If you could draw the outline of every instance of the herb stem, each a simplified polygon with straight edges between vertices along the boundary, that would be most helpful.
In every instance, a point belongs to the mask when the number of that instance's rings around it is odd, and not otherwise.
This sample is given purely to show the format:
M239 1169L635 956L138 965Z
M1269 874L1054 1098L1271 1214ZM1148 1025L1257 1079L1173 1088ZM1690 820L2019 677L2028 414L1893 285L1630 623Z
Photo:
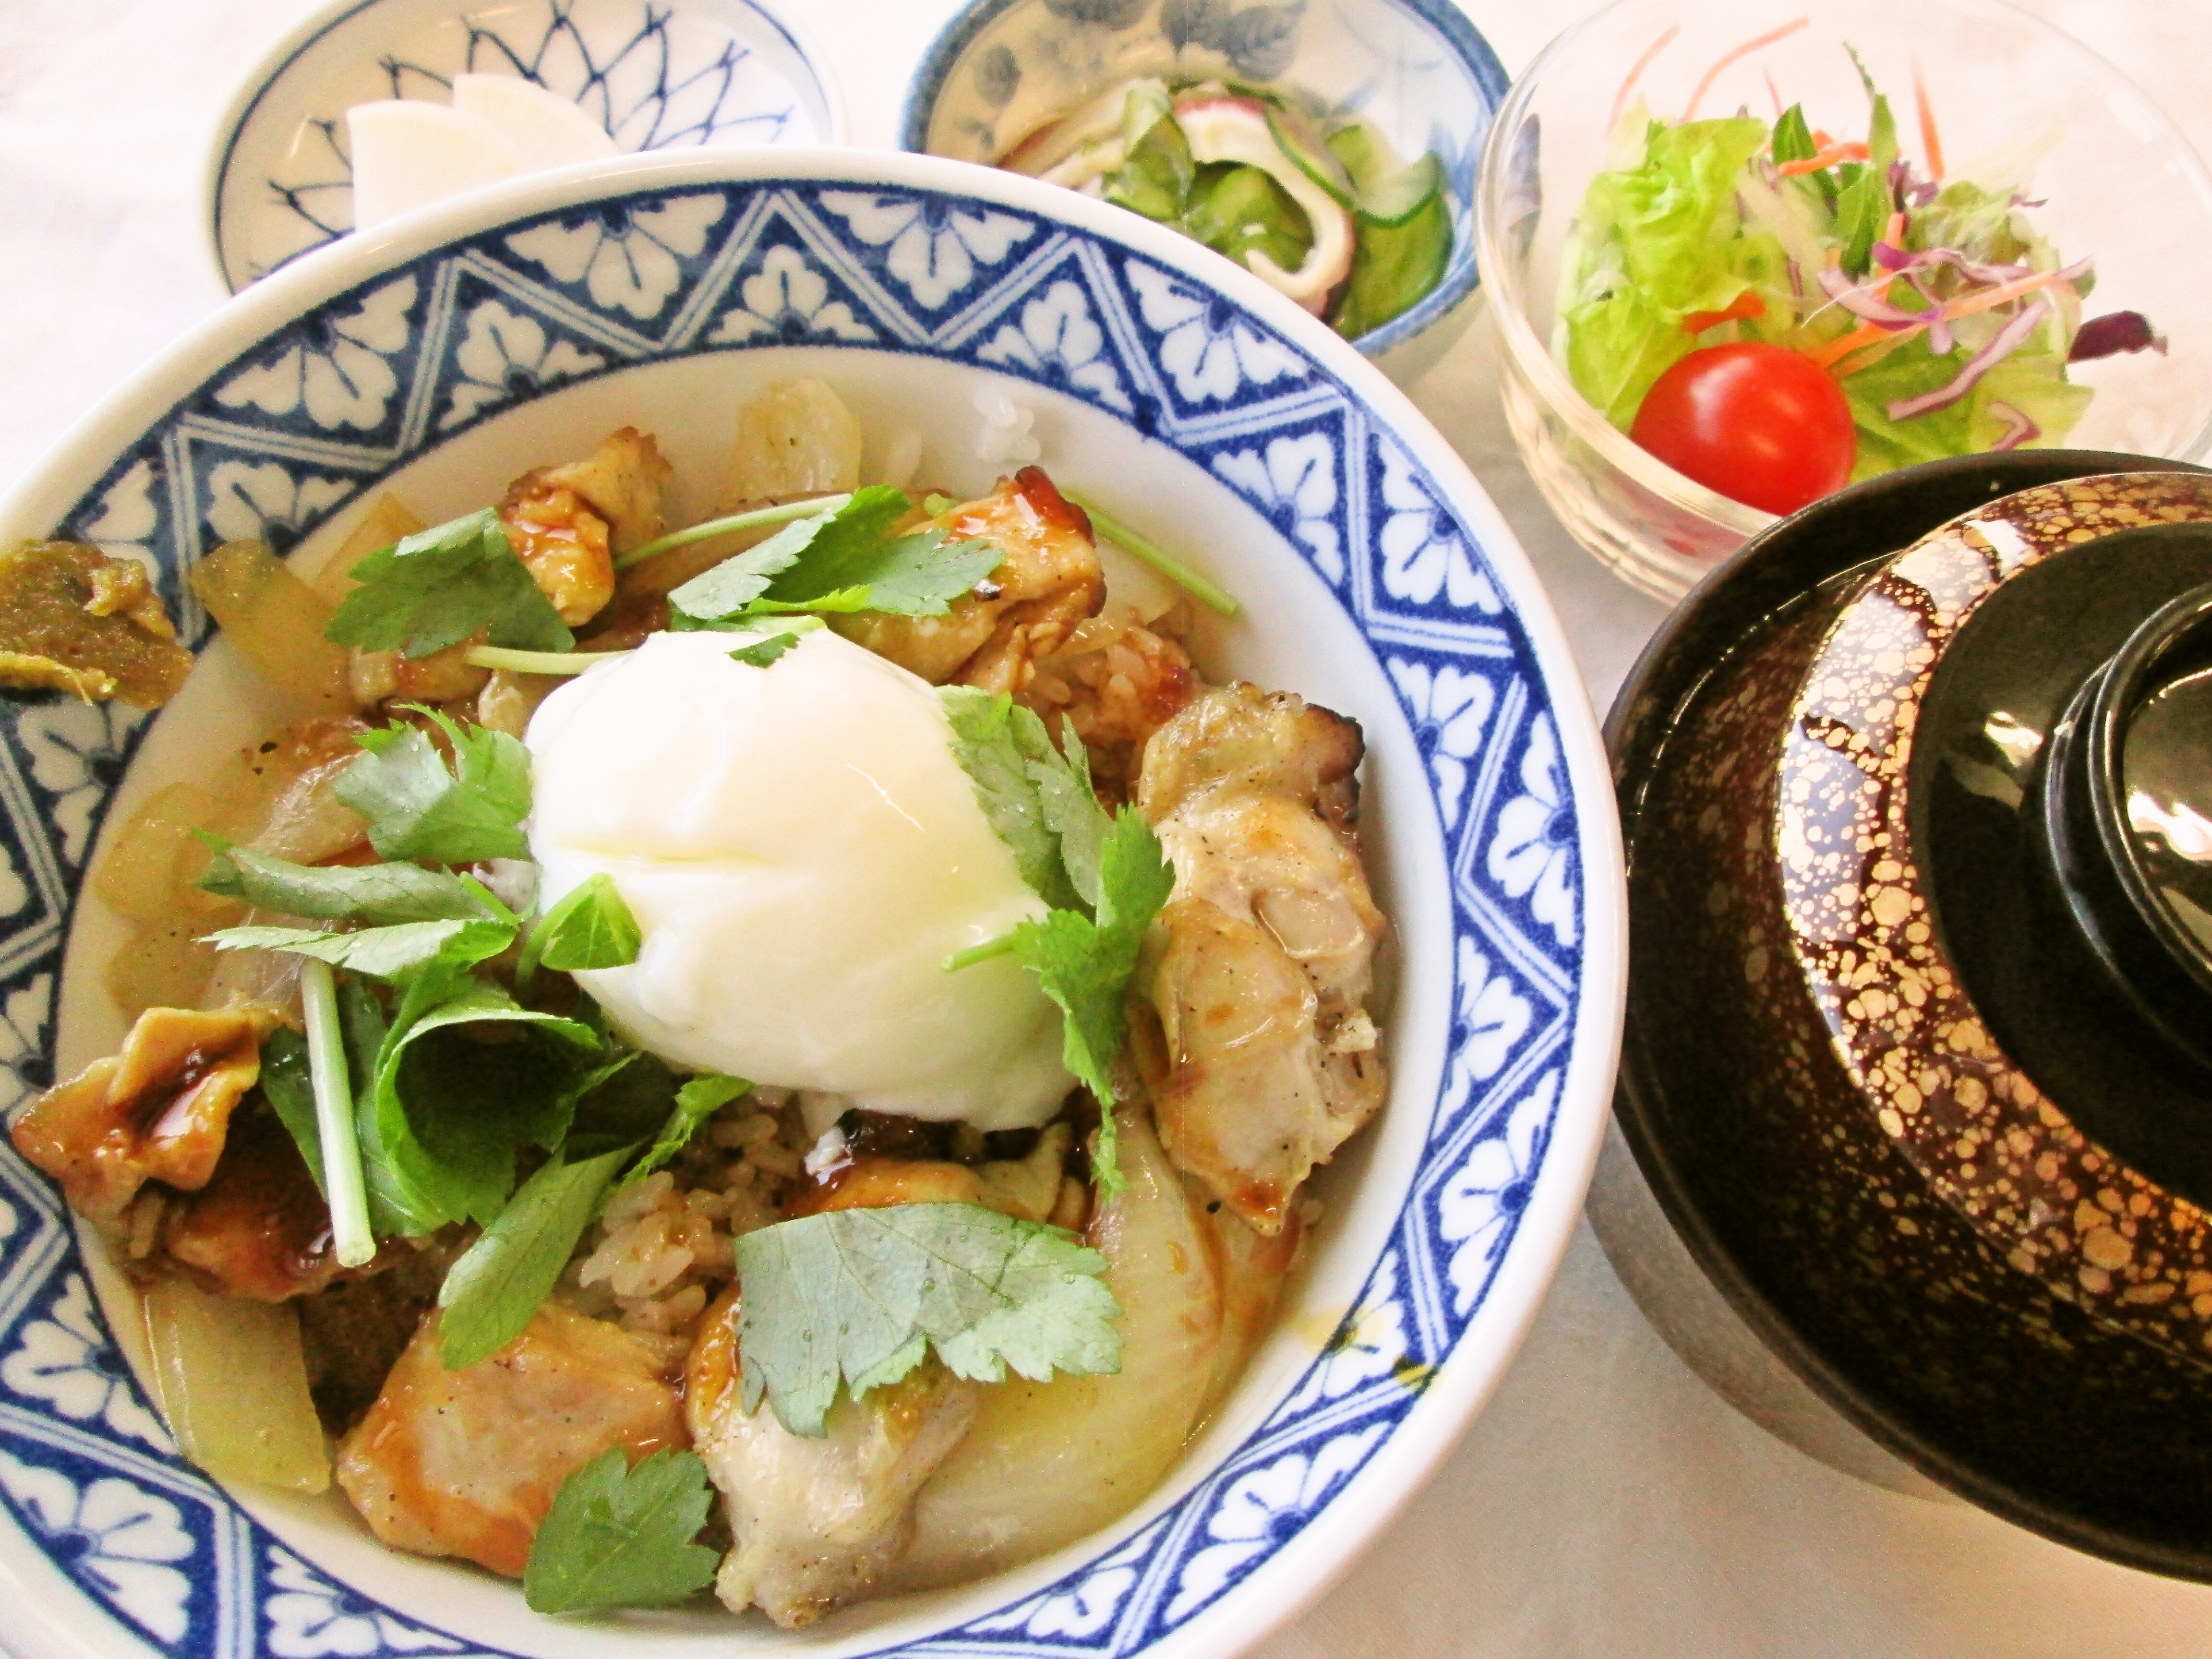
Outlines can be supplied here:
M337 1009L333 972L328 963L309 957L301 963L301 979L310 1073L337 1257L342 1267L367 1266L378 1251L368 1207L345 1048Z
M1220 615L1234 617L1242 612L1239 602L1231 594L1109 514L1091 495L1062 486L1062 494L1088 514L1096 532L1112 541Z
M1017 934L1009 933L997 938L948 956L943 964L945 972L956 971L1012 951Z
M580 674L597 664L616 660L629 652L569 653L538 652L490 646L475 646L466 651L465 660L474 666L526 673L571 676Z
M728 532L786 523L839 508L852 498L849 493L841 493L765 507L713 520L664 536L615 559L617 570L629 568L664 552Z

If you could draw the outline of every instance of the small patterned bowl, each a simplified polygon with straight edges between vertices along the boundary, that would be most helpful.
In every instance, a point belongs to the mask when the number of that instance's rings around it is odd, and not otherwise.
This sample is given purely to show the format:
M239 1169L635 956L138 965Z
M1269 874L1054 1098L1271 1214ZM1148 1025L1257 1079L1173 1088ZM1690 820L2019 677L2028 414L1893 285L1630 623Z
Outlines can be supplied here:
M1367 361L1250 275L1137 216L1028 179L927 157L856 150L724 149L641 157L511 182L311 255L242 294L91 416L0 507L0 538L63 532L146 562L201 663L185 693L154 717L61 699L0 702L0 1112L111 1047L121 1033L100 982L125 924L79 894L102 835L152 790L264 733L252 676L189 598L192 562L224 539L258 535L312 572L386 487L432 519L471 509L497 483L624 422L655 430L682 483L710 488L744 399L779 376L822 376L857 413L871 466L920 441L919 476L955 490L988 487L975 398L1009 395L1032 410L1044 465L1195 553L1247 608L1202 647L1209 668L1304 693L1362 721L1368 744L1365 835L1400 963L1389 1024L1393 1089L1380 1118L1316 1183L1326 1211L1279 1320L1236 1391L1163 1486L1116 1525L1045 1560L956 1590L855 1607L795 1638L708 1610L579 1624L537 1618L506 1580L378 1547L343 1503L222 1489L179 1459L131 1370L131 1304L44 1180L0 1140L0 1620L15 1659L156 1649L178 1659L369 1659L389 1655L884 1654L987 1659L1229 1656L1315 1598L1435 1468L1503 1374L1576 1224L1611 1091L1625 958L1619 847L1599 735L1561 632L1510 532L1448 445Z
M2212 475L2176 464L2085 452L2021 451L1912 467L1832 495L1756 539L1678 611L1626 684L1608 723L1631 866L1632 969L1618 1120L1644 1176L1707 1277L1775 1352L1831 1406L1927 1477L2030 1529L2151 1571L2212 1581L2212 1446L2200 1432L2212 1347L2212 989L2113 950L2094 842L2074 824L2075 755L2109 696L2130 694L2177 596L2212 580Z
M345 110L377 99L421 97L439 100L457 73L516 75L574 101L628 153L713 145L843 143L842 106L814 51L794 24L753 0L511 0L476 7L463 0L335 0L291 31L249 76L218 127L209 173L209 228L218 271L232 293L352 229L351 166L345 147Z
M1354 342L1402 385L1437 361L1471 320L1476 284L1474 204L1477 163L1508 78L1492 51L1452 0L976 0L957 15L929 49L910 84L901 125L903 149L988 164L1042 122L1128 76L1181 71L1282 87L1318 97L1330 112L1361 114L1378 125L1404 158L1433 151L1443 165L1452 216L1453 256L1437 287L1416 306Z

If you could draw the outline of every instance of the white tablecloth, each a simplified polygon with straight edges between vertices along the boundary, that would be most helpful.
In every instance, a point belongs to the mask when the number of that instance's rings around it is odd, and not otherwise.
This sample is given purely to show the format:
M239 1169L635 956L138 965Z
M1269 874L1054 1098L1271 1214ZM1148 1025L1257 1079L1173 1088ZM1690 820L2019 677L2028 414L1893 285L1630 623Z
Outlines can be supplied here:
M1966 1507L1900 1497L1834 1474L1777 1442L1708 1393L1642 1322L1585 1226L1577 1235L1553 1293L1502 1389L1428 1491L1324 1601L1264 1650L1269 1659L1461 1656L1474 1659L1765 1655L2021 1659L2125 1652L2142 1659L2212 1652L2212 1589L2172 1583L2077 1556ZM61 430L224 297L205 246L203 169L212 131L241 76L307 6L302 0L0 0L0 488L14 483ZM1484 319L1414 392L1481 478L1519 534L1565 623L1594 698L1603 708L1662 611L1607 575L1553 520L1516 460L1497 404L1493 338ZM2212 6L2204 0L2042 0L2033 8L2087 40L2138 80L2212 154ZM856 143L890 145L907 76L951 0L788 0L834 53ZM1511 70L1585 8L1581 0L1462 0Z

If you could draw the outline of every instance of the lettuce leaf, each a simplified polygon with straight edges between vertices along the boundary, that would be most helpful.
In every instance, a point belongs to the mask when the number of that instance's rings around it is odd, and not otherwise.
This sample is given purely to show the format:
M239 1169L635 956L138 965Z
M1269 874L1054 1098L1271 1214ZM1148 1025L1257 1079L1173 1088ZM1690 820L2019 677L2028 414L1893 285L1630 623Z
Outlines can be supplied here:
M1616 426L1626 431L1654 380L1697 344L1680 325L1692 312L1726 310L1748 289L1780 298L1786 290L1786 257L1771 233L1744 222L1736 198L1736 183L1746 165L1767 141L1768 125L1754 118L1737 118L1649 126L1642 162L1634 167L1601 173L1590 184L1570 248L1560 313L1565 366L1577 389Z

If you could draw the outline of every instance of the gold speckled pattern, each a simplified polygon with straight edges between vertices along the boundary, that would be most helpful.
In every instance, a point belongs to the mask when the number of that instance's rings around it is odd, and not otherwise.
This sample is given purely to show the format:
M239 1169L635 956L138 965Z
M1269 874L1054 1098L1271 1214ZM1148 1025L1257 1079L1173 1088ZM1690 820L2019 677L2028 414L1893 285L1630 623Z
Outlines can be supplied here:
M2116 532L2164 522L2212 521L2212 480L2173 475L2083 480L2023 492L1926 538L1845 605L1816 652L1790 715L1771 831L1780 860L1788 939L1841 1061L1888 1136L1942 1198L2004 1260L2100 1318L2184 1353L2212 1350L2212 1217L2130 1170L2082 1134L2003 1052L1977 1018L1929 918L1908 830L1908 775L1915 725L1933 675L1950 640L1998 586L2053 552ZM1749 945L1744 971L1755 980L1769 970L1761 941ZM1916 1224L1900 1210L1892 1225Z

